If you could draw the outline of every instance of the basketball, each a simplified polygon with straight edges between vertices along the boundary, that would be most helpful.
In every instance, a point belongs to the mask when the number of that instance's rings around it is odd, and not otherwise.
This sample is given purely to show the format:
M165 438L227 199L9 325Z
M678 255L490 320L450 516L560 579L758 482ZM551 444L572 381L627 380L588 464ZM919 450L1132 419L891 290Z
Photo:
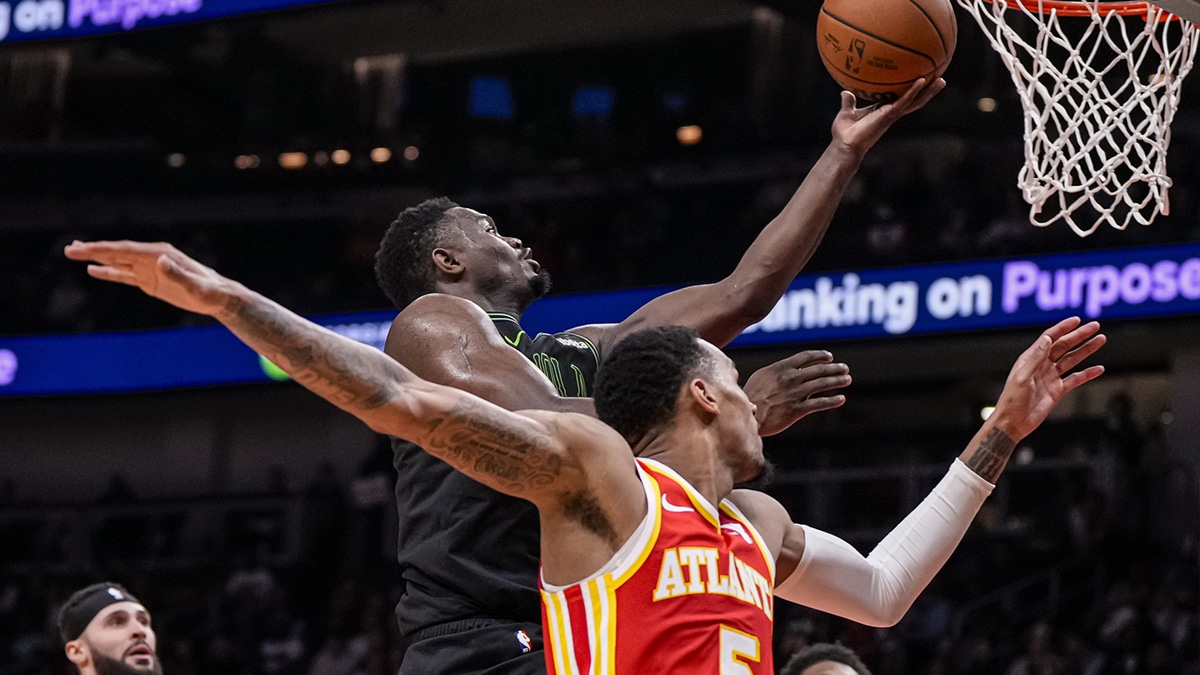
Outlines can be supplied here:
M887 102L899 98L919 78L933 79L941 76L949 63L956 45L957 25L952 0L825 0L817 20L817 42L823 63L838 83L861 99L873 102Z

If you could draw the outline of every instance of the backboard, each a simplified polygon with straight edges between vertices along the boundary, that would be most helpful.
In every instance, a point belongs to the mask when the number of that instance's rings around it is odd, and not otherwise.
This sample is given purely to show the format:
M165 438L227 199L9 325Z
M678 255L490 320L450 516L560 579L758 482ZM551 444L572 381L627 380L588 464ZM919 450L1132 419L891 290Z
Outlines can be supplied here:
M1194 23L1200 24L1200 0L1150 0L1151 4L1155 4L1180 17L1188 20Z

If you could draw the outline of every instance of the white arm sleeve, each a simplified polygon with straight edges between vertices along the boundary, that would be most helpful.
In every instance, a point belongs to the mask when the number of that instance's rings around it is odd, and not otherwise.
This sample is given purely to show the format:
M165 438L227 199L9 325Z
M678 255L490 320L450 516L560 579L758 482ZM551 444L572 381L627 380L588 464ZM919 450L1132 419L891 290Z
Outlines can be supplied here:
M801 525L805 533L804 551L794 572L776 587L775 596L871 626L890 626L897 623L955 549L994 486L956 459L945 476L928 496L865 558L847 542L825 532Z

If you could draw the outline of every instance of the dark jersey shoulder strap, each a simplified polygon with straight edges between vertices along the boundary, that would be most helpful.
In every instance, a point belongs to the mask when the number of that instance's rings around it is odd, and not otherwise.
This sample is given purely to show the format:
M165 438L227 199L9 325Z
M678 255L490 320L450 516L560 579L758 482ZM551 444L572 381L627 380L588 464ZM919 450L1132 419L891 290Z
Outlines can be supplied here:
M598 350L590 340L576 333L564 332L553 334L541 333L531 336L522 328L516 318L504 313L488 313L491 319L506 342L530 359L552 382L561 397L587 397L592 395L592 387L599 364Z

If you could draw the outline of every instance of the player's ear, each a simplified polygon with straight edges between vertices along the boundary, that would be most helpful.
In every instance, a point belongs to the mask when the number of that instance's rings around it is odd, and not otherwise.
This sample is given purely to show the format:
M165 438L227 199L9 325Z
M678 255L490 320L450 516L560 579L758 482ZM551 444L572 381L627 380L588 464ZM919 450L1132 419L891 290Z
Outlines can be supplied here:
M76 639L66 643L65 650L66 657L74 664L78 667L85 665L88 660L88 654L82 640Z
M453 252L447 249L438 247L434 249L431 254L433 262L438 271L453 275L457 275L463 273L463 267L461 262Z
M689 382L687 390L687 398L704 412L713 415L719 412L716 396L712 386L704 380L699 378L694 378Z

